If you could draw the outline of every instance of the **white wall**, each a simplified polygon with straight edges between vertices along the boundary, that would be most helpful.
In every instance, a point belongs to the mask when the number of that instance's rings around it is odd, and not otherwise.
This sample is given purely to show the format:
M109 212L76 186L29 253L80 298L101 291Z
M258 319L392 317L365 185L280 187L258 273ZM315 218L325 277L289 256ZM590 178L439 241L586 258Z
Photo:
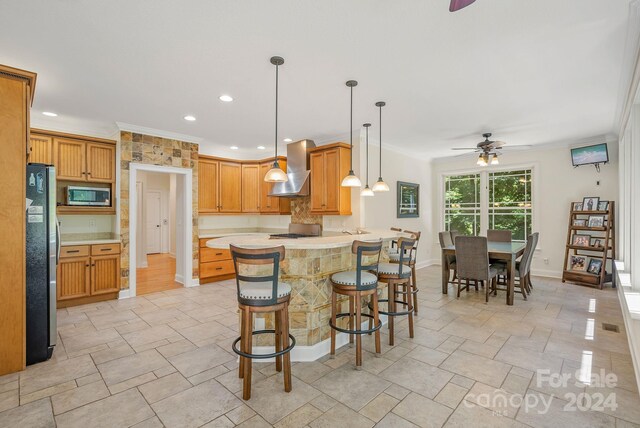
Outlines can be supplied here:
M550 146L522 151L506 151L500 159L499 169L511 165L520 167L530 165L534 166L533 188L534 231L540 232L540 240L532 264L532 270L534 274L560 277L563 269L564 255L569 217L570 202L581 201L584 196L598 196L603 200L618 201L618 155L617 142L608 142L610 163L601 167L601 172L597 173L593 166L572 167L569 144L562 144L558 147ZM464 156L455 158L439 159L432 162L433 170L433 232L444 230L442 210L442 174L451 172L474 169L477 157ZM589 145L603 140L602 139L572 144L571 146ZM433 245L433 254L439 254L439 246L435 232L436 241ZM492 166L483 169L491 170ZM548 264L543 260L548 258Z

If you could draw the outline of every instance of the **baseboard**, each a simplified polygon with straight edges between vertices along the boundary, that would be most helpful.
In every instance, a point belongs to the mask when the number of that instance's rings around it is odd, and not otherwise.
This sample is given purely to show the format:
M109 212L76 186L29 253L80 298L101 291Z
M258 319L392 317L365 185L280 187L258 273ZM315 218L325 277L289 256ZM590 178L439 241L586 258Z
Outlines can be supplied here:
M146 268L148 267L148 263L145 259L145 261L141 263L138 263L138 268Z
M123 289L119 291L118 299L124 299L129 298L131 297L129 289Z
M559 279L562 277L562 273L558 271L553 270L535 269L530 271L533 276L536 276L552 278Z
M430 259L428 260L424 260L416 263L416 269L420 269L431 266L440 264L440 260L438 259Z
M184 278L182 274L180 274L176 273L175 276L174 280L180 283L184 285L182 286L186 285L184 283Z
M291 351L291 361L296 362L309 362L314 361L330 353L331 349L331 342L330 338L314 345L308 346L296 345ZM349 343L349 335L345 333L337 333L336 338L336 349L338 349ZM275 346L254 346L252 353L261 354L266 354L275 352ZM387 317L381 314L380 317L383 327L387 322ZM274 362L273 358L269 359L260 359L259 362ZM368 327L368 320L362 323L362 328L367 329Z
M184 286L187 287L193 287L200 286L200 283L198 278L192 278L190 282L186 285Z

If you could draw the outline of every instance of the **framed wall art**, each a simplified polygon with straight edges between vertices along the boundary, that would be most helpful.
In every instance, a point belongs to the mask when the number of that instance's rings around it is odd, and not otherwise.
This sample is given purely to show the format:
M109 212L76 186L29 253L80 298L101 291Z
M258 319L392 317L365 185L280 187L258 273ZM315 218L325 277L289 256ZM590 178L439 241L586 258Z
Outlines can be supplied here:
M397 181L397 218L412 218L419 217L419 184Z

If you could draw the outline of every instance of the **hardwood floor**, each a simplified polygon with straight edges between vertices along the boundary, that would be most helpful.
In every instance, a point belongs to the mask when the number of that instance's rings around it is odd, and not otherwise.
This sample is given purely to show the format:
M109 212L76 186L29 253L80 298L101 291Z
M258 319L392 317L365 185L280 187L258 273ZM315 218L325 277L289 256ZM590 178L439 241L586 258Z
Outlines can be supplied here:
M148 268L137 268L137 295L141 295L173 289L182 288L182 284L175 281L176 266L176 262L175 258L168 254L151 254L147 256L148 264Z

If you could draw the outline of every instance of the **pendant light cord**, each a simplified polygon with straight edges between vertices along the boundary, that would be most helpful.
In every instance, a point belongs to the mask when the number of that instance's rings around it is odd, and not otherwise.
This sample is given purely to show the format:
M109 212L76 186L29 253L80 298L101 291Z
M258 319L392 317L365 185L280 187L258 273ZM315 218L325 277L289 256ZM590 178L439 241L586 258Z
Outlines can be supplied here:
M382 155L382 135L381 131L382 127L381 128L382 116L382 106L380 106L379 109L379 179L383 178L382 177L381 175Z
M278 154L278 95L279 69L279 65L276 65L276 86L275 109L275 153L274 166L278 162L277 158Z
M369 151L369 139L368 128L369 128L367 125L366 130L366 187L368 187L368 169Z
M350 171L353 171L353 151L352 153L353 147L353 86L351 86L350 89L350 151L351 149L350 158Z

